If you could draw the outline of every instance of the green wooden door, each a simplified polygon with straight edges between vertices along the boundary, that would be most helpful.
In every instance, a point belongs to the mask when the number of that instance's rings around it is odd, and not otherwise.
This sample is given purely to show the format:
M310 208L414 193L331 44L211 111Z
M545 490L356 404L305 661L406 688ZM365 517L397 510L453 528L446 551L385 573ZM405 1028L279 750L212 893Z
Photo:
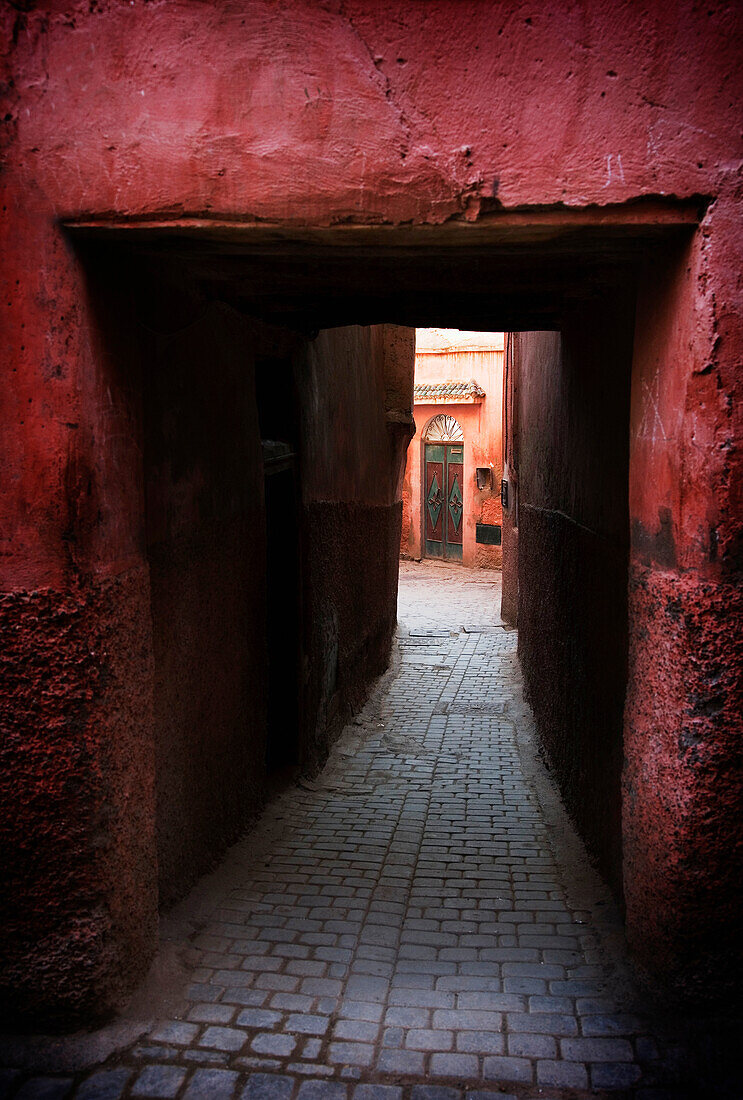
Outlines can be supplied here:
M455 561L462 561L463 502L463 444L437 443L425 445L424 502L425 556Z

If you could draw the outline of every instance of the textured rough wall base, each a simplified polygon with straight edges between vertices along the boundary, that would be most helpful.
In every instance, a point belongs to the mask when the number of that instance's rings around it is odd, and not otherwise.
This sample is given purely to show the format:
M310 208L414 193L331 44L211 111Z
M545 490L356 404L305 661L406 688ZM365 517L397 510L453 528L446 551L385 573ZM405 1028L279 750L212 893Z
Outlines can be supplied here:
M157 922L153 738L151 705L152 659L150 646L148 572L143 567L116 578L61 592L49 589L5 595L0 605L5 640L1 656L3 745L0 755L0 830L2 834L3 868L0 1007L5 1025L66 1026L103 1019L117 1007L146 970L156 946Z
M401 503L373 506L353 503L319 502L306 506L305 519L308 583L308 741L305 751L307 765L314 766L323 761L335 734L349 715L360 708L374 679L386 669L396 622L401 516Z
M504 511L502 540L502 583L501 616L506 623L512 626L516 626L518 621L518 568L519 534L518 528L511 523L511 512Z
M479 545L476 548L475 561L475 568L484 569L500 570L502 566L502 548L498 546L489 546Z
M743 712L743 592L738 585L706 582L694 574L652 570L636 565L630 574L630 658L628 697L625 717L624 820L624 872L628 939L639 962L654 974L662 973L669 988L687 998L703 1000L725 994L729 1002L741 1000L740 884L743 880L743 842L740 825L740 800L743 783L741 719Z

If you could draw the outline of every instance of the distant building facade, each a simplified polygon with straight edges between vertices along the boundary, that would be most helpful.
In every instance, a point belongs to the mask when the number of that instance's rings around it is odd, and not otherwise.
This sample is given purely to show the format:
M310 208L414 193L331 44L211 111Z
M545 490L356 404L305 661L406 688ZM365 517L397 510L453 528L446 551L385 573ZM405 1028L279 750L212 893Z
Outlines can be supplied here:
M436 558L472 567L501 568L501 540L502 396L504 334L440 329L419 329L416 333L414 412L416 431L408 450L403 493L401 556L409 559Z

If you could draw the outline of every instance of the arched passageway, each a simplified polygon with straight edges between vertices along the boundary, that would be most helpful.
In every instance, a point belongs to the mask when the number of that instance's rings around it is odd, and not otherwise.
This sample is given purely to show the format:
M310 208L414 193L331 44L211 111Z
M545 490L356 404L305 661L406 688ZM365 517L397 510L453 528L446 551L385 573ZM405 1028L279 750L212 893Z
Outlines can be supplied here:
M634 959L686 999L733 997L742 988L736 976L740 765L740 324L740 14L734 5L658 4L634 18L605 0L531 8L490 3L183 3L9 4L0 13L3 32L2 315L9 353L3 403L1 610L6 627L0 815L7 858L0 1007L12 1022L67 1028L112 1014L146 972L157 944L159 909L179 899L259 811L269 768L317 766L387 660L394 626L402 460L410 428L410 327L431 325L512 332L506 506L507 610L520 620L519 655L542 741L571 812L625 914ZM179 1073L150 1091L186 1091L191 1080ZM292 625L283 637L270 613L278 605ZM292 575L283 587L266 555Z
M399 231L385 228L328 231L320 237L237 226L72 224L67 228L86 276L98 357L97 389L90 392L89 415L101 415L103 396L116 392L113 473L99 463L98 489L114 522L106 537L125 537L141 555L138 531L146 519L146 571L141 594L152 610L116 648L146 666L154 646L154 771L144 741L131 742L126 766L145 791L155 784L156 803L142 822L120 802L128 788L113 782L101 795L119 805L120 850L144 867L149 857L140 846L156 823L161 898L176 898L246 817L245 792L260 783L262 744L240 738L242 722L259 722L263 701L244 685L261 681L265 650L246 643L251 630L262 630L263 587L251 590L246 577L261 577L261 518L252 511L262 464L255 460L263 420L289 453L303 453L304 639L301 734L295 752L307 764L322 757L334 729L385 661L393 622L400 466L410 428L411 344L403 329L347 327L375 322L561 331L562 336L521 337L520 427L519 538L521 649L529 690L570 809L617 895L627 902L629 936L639 956L679 984L695 983L712 936L722 945L728 918L716 899L703 909L671 867L660 873L657 854L663 835L678 836L677 810L648 767L676 710L656 711L652 736L647 733L648 693L655 698L652 662L661 650L645 646L645 631L676 632L660 622L652 586L665 584L638 507L648 508L654 456L645 431L678 363L675 344L662 345L661 335L684 300L683 272L696 242L698 206L655 203L600 213L496 215L483 225ZM157 895L140 875L112 878L110 890L146 917L121 935L121 982L135 956L145 960L153 948ZM630 668L627 682L629 499L635 501ZM111 630L133 621L130 596L112 593ZM665 691L698 692L685 672L664 668ZM694 905L694 935L660 901L673 897L675 906ZM372 531L382 551L376 575L364 555ZM721 891L731 872L725 863L706 863ZM254 392L249 360L268 376ZM188 499L176 471L194 470ZM123 714L101 696L102 720ZM267 395L278 384L285 398L272 409ZM718 830L734 828L718 804ZM619 788L624 752L624 811ZM359 398L368 415L355 423ZM94 541L108 529L90 526Z

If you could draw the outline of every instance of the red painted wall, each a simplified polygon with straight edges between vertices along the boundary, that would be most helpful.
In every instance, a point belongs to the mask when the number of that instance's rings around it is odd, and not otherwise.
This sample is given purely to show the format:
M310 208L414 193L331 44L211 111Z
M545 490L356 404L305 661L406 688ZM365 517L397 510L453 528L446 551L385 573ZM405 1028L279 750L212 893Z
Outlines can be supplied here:
M631 523L629 680L625 713L624 822L624 872L628 926L633 950L648 970L670 974L675 986L704 1000L722 986L733 1000L740 992L739 892L743 869L740 817L743 765L740 750L743 719L743 596L741 522L741 367L740 276L731 261L741 227L730 222L727 201L721 196L691 244L647 263L639 292L632 383L629 498Z
M513 451L518 470L518 600L519 656L537 728L569 810L606 877L620 896L622 889L621 810L622 727L627 665L628 429L634 298L630 290L617 288L609 300L597 301L567 324L563 333L520 333L513 336L513 369L517 382L519 427Z
M415 384L475 380L487 396L477 403L429 403L417 398L414 406L415 434L408 448L403 493L403 517L400 549L403 557L419 560L424 554L423 503L421 489L425 431L430 421L439 414L448 414L457 419L464 432L463 539L462 562L465 566L483 568L500 568L501 547L478 544L476 540L477 523L501 524L500 491L502 442L502 408L503 348L502 335L484 334L477 346L483 348L491 341L493 350L467 350L466 343L474 344L474 338L469 334L461 338L452 330L422 330L415 358ZM477 489L476 471L479 466L491 469L492 485L490 489Z
M324 759L335 732L363 702L370 679L386 669L396 618L401 506L400 489L404 448L411 432L412 370L415 331L392 325L323 330L309 345L299 383L302 432L302 492L307 554L307 727L305 758L312 765Z
M587 0L579 5L435 0L427 5L355 0L345 5L192 2L88 4L51 0L0 11L3 89L0 306L6 349L2 409L0 585L9 641L4 644L4 836L18 853L13 882L25 884L24 904L7 915L11 984L21 997L52 1005L70 972L102 1011L141 970L152 942L154 838L151 703L153 644L144 629L149 581L142 531L144 488L137 449L138 391L100 340L95 304L86 292L84 267L59 225L64 219L229 218L299 226L483 223L504 211L631 204L641 196L704 197L706 213L686 252L669 262L650 256L639 302L630 417L630 663L625 718L625 888L630 940L647 963L687 988L730 973L717 954L728 930L736 848L740 689L736 671L741 528L740 255L743 234L740 191L741 11L737 5ZM66 889L49 894L63 866ZM29 843L35 831L49 840L46 849ZM28 945L45 943L43 960Z

